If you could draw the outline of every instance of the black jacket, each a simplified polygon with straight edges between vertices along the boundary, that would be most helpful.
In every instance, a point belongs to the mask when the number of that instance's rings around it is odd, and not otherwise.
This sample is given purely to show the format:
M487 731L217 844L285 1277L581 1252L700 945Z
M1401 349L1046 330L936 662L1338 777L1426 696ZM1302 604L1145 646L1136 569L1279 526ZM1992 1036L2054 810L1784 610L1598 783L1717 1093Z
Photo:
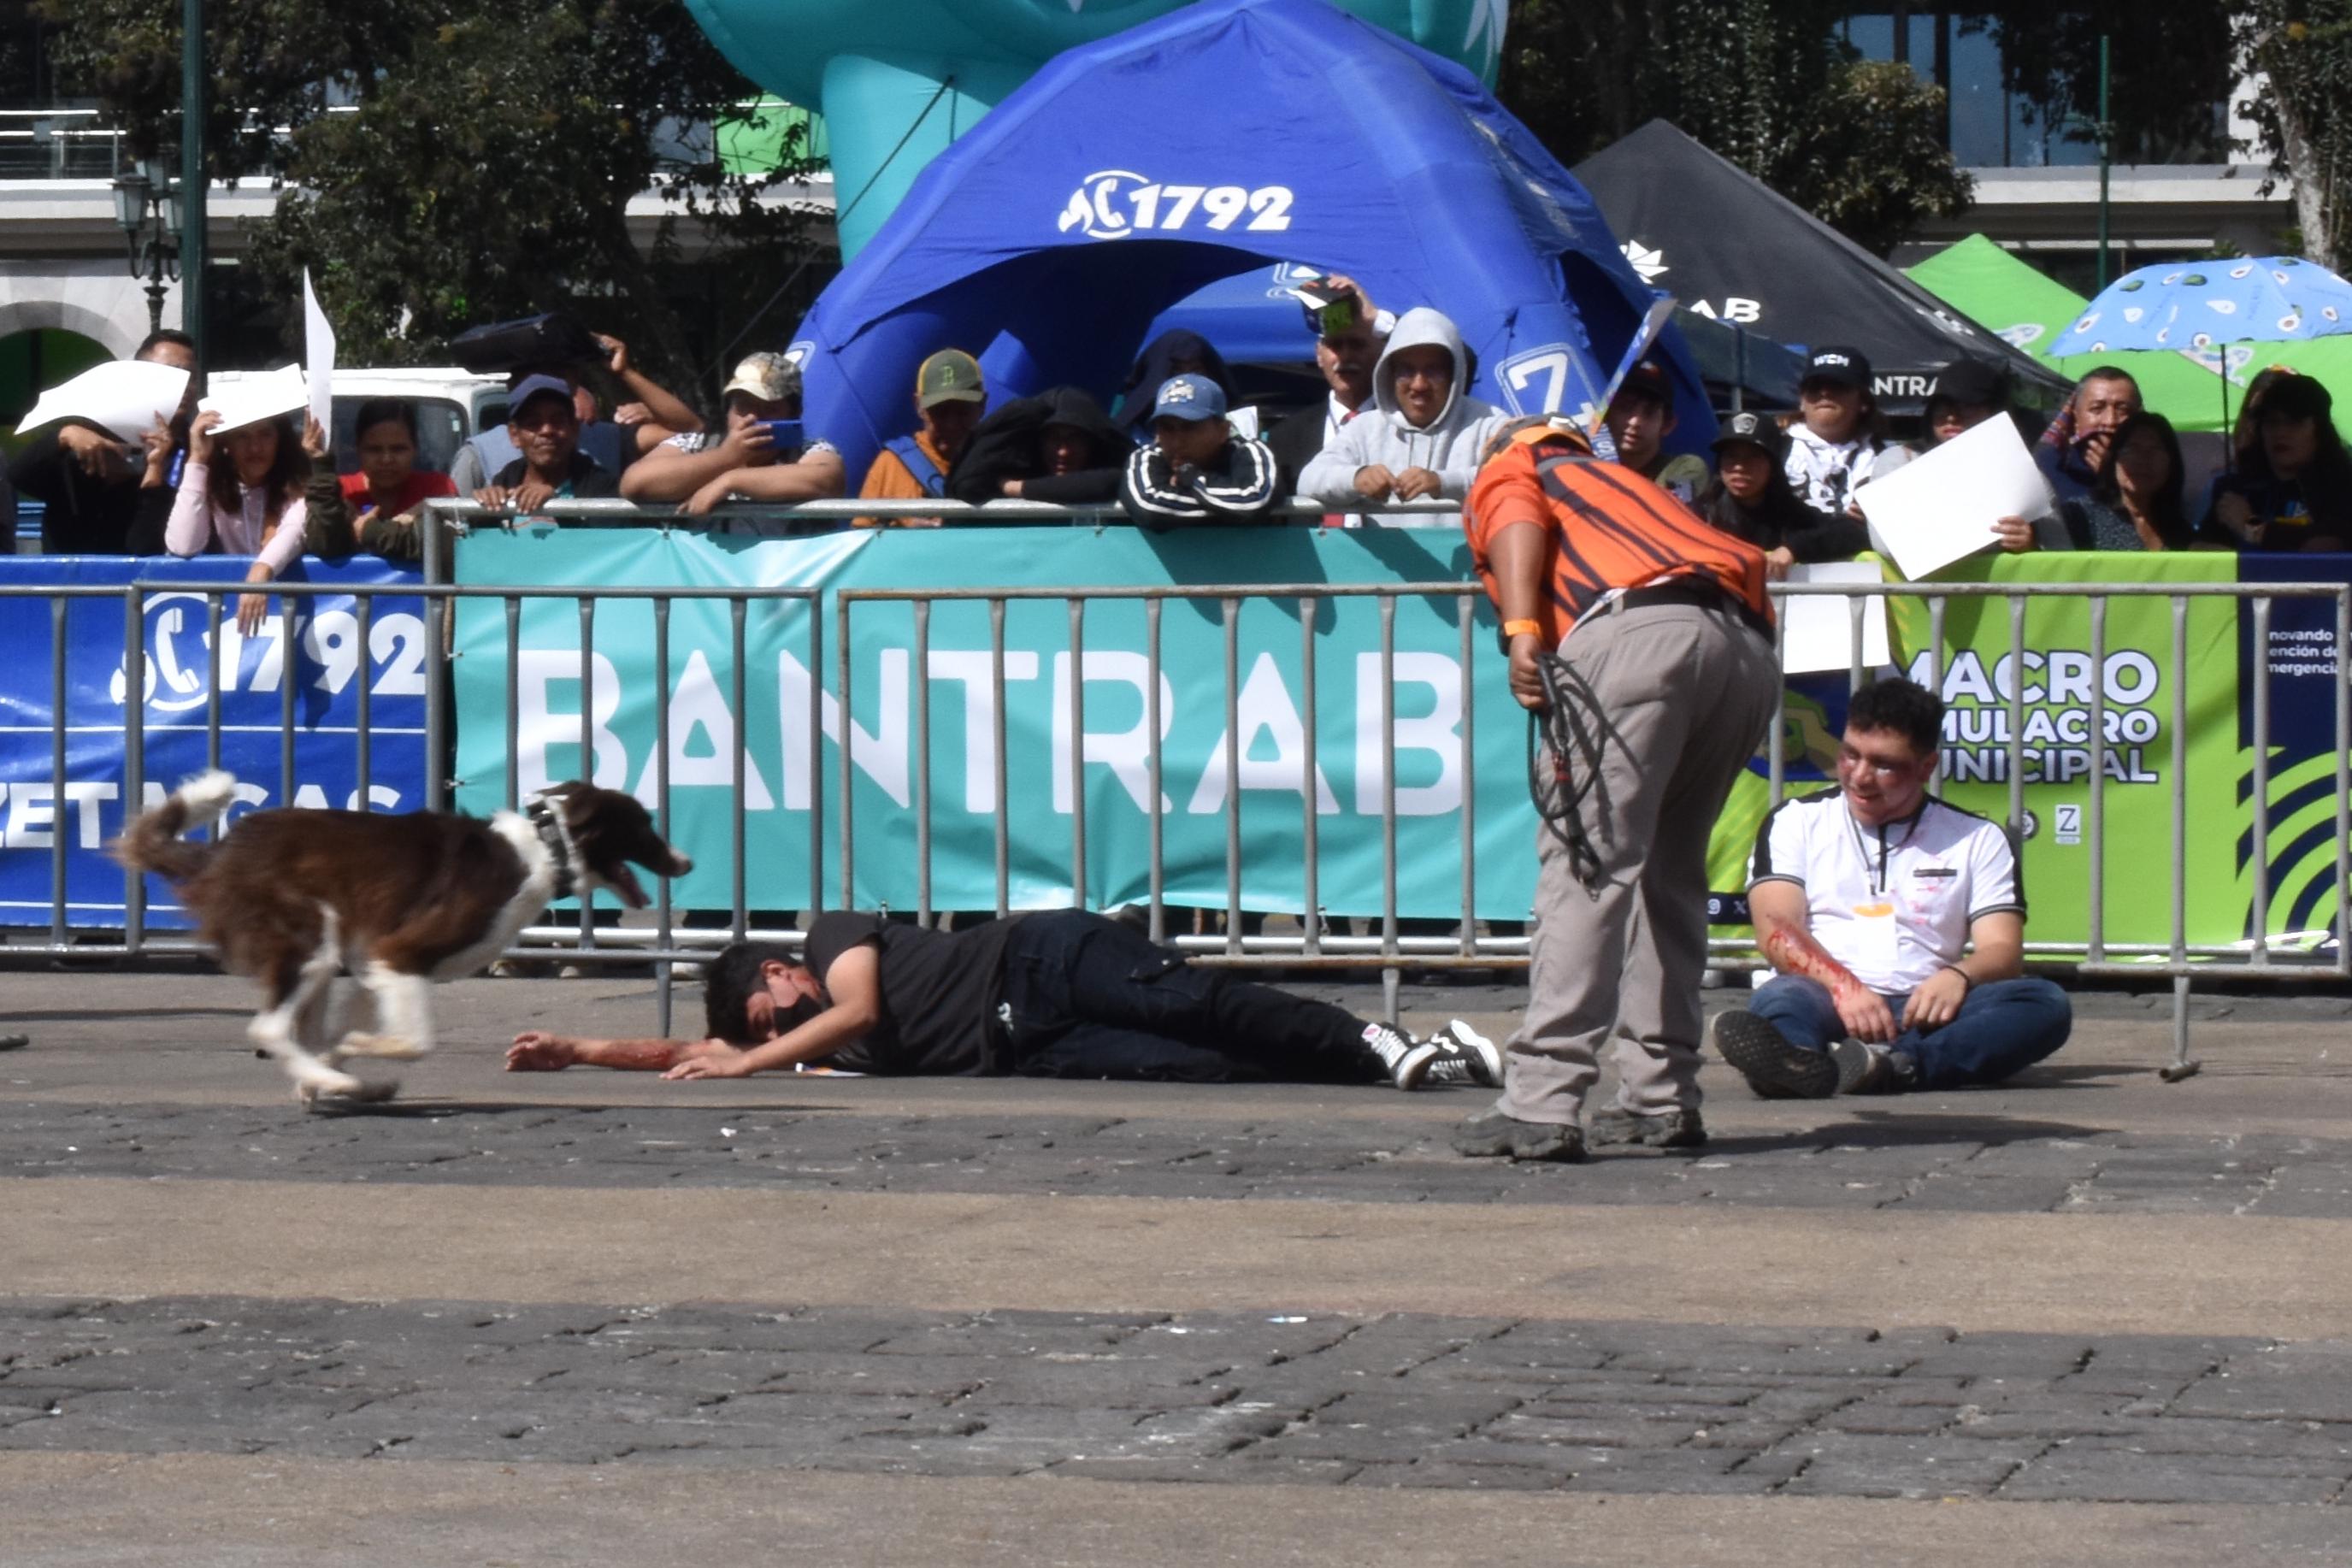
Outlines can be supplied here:
M1235 437L1225 443L1210 464L1175 468L1155 445L1136 448L1126 469L1119 498L1130 519L1140 526L1160 528L1195 523L1223 524L1256 522L1277 500L1276 459L1264 442Z
M1777 484L1766 490L1762 504L1753 510L1744 506L1725 489L1718 479L1693 509L1713 525L1767 552L1786 546L1797 563L1807 563L1849 560L1872 547L1866 526L1845 517L1823 514L1802 503L1792 492Z
M1001 498L1005 480L1023 480L1023 499L1067 504L1117 500L1123 467L1134 446L1108 419L1091 395L1076 386L1058 386L1029 397L1013 400L994 409L978 425L947 479L949 496L974 505ZM1038 464L1038 440L1046 425L1066 425L1087 432L1093 448L1087 467L1061 477L1044 477Z
M1280 492L1286 497L1297 494L1300 472L1325 447L1328 404L1328 397L1283 419L1266 435L1265 441L1276 462Z
M570 478L574 500L614 499L619 496L618 478L583 452L575 451L570 462ZM500 469L491 482L496 487L511 489L520 485L529 474L528 458L518 458Z
M9 477L19 493L45 503L41 551L50 554L155 554L163 552L163 534L175 497L172 486L142 488L144 451L133 449L129 478L109 484L90 478L73 456L60 448L57 428L36 437L9 462Z

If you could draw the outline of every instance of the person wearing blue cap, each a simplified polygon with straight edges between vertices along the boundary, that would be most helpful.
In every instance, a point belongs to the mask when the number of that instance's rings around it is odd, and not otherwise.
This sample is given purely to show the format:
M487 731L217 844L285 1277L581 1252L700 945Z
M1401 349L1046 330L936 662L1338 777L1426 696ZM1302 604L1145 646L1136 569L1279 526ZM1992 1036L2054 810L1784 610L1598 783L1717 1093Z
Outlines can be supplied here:
M1158 388L1150 416L1151 442L1134 450L1123 475L1119 497L1129 517L1139 525L1155 528L1186 524L1257 521L1277 498L1277 463L1263 441L1234 436L1228 423L1226 395L1214 380L1199 374L1185 374L1168 378Z

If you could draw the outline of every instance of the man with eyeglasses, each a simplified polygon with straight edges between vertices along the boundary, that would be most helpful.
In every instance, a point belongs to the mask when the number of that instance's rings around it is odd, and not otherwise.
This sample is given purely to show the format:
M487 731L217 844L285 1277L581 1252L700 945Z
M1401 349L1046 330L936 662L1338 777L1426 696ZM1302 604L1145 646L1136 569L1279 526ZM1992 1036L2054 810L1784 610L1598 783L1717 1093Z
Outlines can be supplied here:
M2002 826L1929 796L1927 787L1938 764L1944 702L1934 693L1905 679L1882 679L1853 695L1840 748L1837 788L1784 801L1764 823L1754 853L1748 902L1761 952L1779 973L1757 991L1749 1009L1719 1015L1712 1027L1716 1047L1761 1098L1823 1099L1837 1093L1894 1093L1999 1082L2057 1051L2071 1032L2071 1003L2053 982L2022 974L2025 898L2017 853Z
M1467 394L1476 368L1454 322L1437 310L1421 306L1402 315L1372 372L1373 411L1347 424L1299 474L1297 491L1329 504L1465 498L1477 476L1483 447L1506 418L1497 408ZM1390 526L1459 526L1459 513L1387 518Z

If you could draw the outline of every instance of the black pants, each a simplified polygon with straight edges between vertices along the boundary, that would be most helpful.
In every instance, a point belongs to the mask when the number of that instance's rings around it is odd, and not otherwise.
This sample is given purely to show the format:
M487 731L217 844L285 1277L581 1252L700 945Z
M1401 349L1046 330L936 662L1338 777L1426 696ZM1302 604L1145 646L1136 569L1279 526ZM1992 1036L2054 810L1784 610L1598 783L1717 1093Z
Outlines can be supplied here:
M1381 1080L1387 1070L1363 1040L1366 1022L1338 1007L1188 964L1126 926L1086 910L1032 913L1011 932L1003 960L1003 999L1011 1014L1012 1071L1020 1076L1210 1082L1265 1080L1350 1083Z

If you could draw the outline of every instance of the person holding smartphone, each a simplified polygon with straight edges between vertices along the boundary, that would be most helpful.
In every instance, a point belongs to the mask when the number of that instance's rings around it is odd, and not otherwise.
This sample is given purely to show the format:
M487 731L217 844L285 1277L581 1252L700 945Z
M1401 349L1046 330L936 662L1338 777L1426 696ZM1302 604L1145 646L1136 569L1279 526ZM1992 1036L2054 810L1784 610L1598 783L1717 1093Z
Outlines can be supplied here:
M640 502L677 502L688 516L703 516L726 500L738 499L787 503L844 495L845 472L838 449L822 438L807 441L800 432L803 383L799 366L779 353L761 352L741 359L723 389L724 431L681 434L663 442L629 468L620 481L623 498ZM754 531L780 531L763 525Z

